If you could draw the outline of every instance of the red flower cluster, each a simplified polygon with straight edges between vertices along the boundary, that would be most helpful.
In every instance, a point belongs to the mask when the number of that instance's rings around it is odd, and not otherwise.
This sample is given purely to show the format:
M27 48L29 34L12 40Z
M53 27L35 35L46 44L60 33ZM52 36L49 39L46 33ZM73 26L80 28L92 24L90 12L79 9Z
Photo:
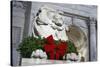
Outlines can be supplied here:
M68 47L66 42L62 42L61 40L60 45L59 43L56 47L56 59L60 59L59 58L64 56L67 51Z
M50 36L46 38L47 42L48 43L44 45L44 49L46 52L50 57L50 59L54 59L59 60L61 56L62 57L63 57L67 50L68 46L66 42L62 42L61 40L60 44L56 45L54 42L53 36L51 34Z

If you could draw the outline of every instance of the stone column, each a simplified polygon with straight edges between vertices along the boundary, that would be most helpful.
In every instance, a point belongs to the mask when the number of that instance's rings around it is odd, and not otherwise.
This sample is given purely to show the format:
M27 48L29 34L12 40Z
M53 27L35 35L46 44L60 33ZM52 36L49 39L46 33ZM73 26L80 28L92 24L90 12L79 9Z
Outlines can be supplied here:
M96 61L97 59L97 42L96 44L97 40L96 33L97 35L96 28L96 19L92 18L90 18L90 60L92 61Z
M12 37L11 41L12 39L11 48L11 66L17 66L21 64L20 62L21 62L20 58L21 60L21 56L19 52L15 50L17 49L20 42L22 41L23 37L24 25L25 21L25 17L26 5L27 5L26 2L18 1L11 1L11 12L12 10L11 14L12 18L11 17L12 25L11 26L13 30L12 31L11 33L13 33L13 37L12 35L11 39ZM14 48L13 45L16 45Z

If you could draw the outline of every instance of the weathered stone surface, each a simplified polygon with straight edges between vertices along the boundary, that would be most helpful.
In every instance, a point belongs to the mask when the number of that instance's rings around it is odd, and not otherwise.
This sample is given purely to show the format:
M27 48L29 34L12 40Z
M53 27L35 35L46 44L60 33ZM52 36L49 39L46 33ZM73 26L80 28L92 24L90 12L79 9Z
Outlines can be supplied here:
M33 22L34 29L35 29L37 30L32 32L37 33L33 35L36 36L37 36L37 34L42 37L46 37L45 38L51 35L52 35L55 40L64 40L64 41L68 40L68 36L66 34L65 29L65 25L63 21L63 16L60 15L59 12L54 9L49 7L45 5L46 6L41 7L40 10L41 11L38 16L34 17L37 19Z

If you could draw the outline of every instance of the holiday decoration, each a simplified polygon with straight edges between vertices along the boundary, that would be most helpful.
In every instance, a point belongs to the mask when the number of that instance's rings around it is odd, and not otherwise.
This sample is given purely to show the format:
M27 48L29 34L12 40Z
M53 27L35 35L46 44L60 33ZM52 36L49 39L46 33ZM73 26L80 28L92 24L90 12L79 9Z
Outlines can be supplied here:
M54 41L52 35L51 35L48 37L47 37L46 41L47 39L47 44L44 45L44 48L46 52L50 57L50 59L56 59L57 60L61 58L59 57L63 57L66 52L68 48L67 46L69 45L65 42L63 42L61 41L58 45L54 43Z
M78 53L75 46L73 45L75 44L70 41L63 41L59 40L59 41L53 39L53 36L51 35L46 38L41 38L39 35L38 38L33 37L33 36L34 35L30 36L24 39L22 42L19 46L18 51L20 51L20 53L22 56L23 57L27 58L31 57L36 58L41 58L55 60L63 60L67 59L67 60L71 59L72 60L76 60L76 56L78 55ZM75 57L74 59L71 58ZM70 53L70 58L69 56ZM63 57L66 56L65 58Z
M20 44L17 50L20 52L21 56L26 58L30 58L32 52L38 49L43 49L43 45L45 41L43 38L42 40L40 36L38 36L38 38L33 37L33 34L32 36L28 36L28 37L23 39L23 40Z
M59 43L56 47L56 59L59 59L61 56L61 60L62 58L66 53L68 50L68 44L66 42L62 42L61 40L60 45Z
M54 41L52 35L51 35L48 37L47 37L46 41L47 39L47 44L44 45L44 50L45 50L48 55L49 53L50 59L54 59L55 54L54 56L55 52L56 44L55 46Z

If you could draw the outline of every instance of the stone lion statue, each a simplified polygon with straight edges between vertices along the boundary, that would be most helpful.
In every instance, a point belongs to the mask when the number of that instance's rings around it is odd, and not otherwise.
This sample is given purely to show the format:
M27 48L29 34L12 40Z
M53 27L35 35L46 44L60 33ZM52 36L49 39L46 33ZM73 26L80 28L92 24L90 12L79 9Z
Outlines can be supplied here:
M43 38L43 37L45 38L51 35L53 36L54 40L60 40L64 41L71 40L73 43L74 41L74 43L77 48L77 49L81 55L80 56L84 57L86 62L88 57L87 56L87 51L88 53L87 48L86 41L85 41L86 39L84 34L80 32L83 32L79 30L77 30L79 29L74 26L67 26L65 25L63 20L64 20L63 16L61 15L60 14L61 11L58 11L49 7L45 5L41 7L38 12L34 20L33 24L34 26L33 25L34 29L33 27L34 31L33 30L34 34L35 37L40 36ZM70 33L69 31L70 29Z
M40 8L39 12L38 12L36 17L35 18L33 26L34 24L34 30L35 34L33 35L38 36L39 34L39 36L47 38L45 37L49 37L47 36L52 35L55 41L56 40L62 40L67 41L68 40L68 36L66 34L65 29L68 29L66 28L68 27L65 28L65 25L63 21L63 16L60 15L59 12L49 7L45 6L44 6Z

